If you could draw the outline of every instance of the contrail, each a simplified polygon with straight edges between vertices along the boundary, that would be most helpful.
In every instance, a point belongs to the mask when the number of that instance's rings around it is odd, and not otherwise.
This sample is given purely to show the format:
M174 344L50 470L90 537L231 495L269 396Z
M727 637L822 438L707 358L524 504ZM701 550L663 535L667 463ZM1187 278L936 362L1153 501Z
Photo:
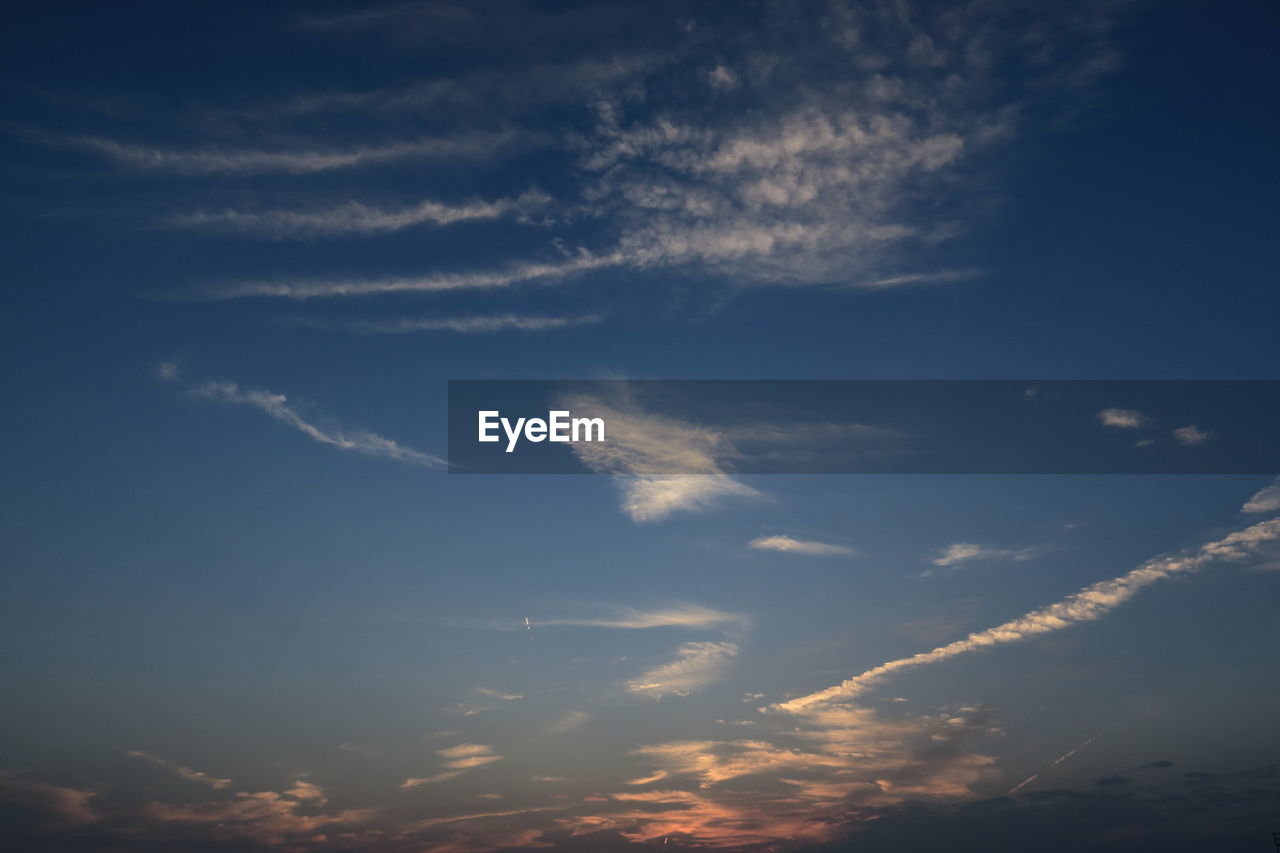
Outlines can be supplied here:
M1058 765L1073 755L1099 738L1103 732L1099 731L1052 762L1046 769L1050 769ZM1014 786L1007 792L1006 796L1010 796L1025 786L1038 778L1039 773L1033 773L1031 776Z
M853 698L897 670L933 663L992 646L1020 641L1034 636L1059 630L1077 623L1099 619L1149 584L1177 575L1196 571L1215 562L1241 560L1252 554L1257 546L1280 539L1280 519L1272 519L1237 531L1175 556L1155 558L1119 577L1090 585L1062 600L987 630L971 634L966 638L932 650L881 664L830 688L770 706L768 710L802 713L814 705Z

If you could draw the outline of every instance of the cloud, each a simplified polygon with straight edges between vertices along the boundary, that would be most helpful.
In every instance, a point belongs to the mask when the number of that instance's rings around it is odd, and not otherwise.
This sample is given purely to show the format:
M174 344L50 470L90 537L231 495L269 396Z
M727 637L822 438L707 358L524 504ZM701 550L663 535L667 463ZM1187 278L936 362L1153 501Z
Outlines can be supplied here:
M759 550L768 550L812 556L839 556L850 555L854 553L853 549L842 545L832 544L811 540L801 540L785 535L773 535L775 536L759 537L749 542L749 547Z
M684 603L655 610L645 611L629 608L617 608L611 615L598 617L549 619L536 621L537 626L575 626L617 629L646 629L670 627L695 628L714 628L745 625L748 621L745 616L700 605Z
M216 790L226 789L233 784L231 779L213 777L203 772L153 756L140 750L128 750L127 754L131 757L143 760L171 771L185 780L205 785Z
M614 802L629 806L622 812L595 814L582 821L581 831L616 828L630 841L661 844L666 837L717 849L774 849L782 839L803 845L831 841L898 804L973 796L975 786L996 776L991 757L964 749L962 741L987 729L987 714L972 708L956 713L890 719L867 708L827 708L783 729L747 740L679 740L641 746L631 753L653 771L624 783L631 788L663 781L667 789L641 791L625 790L611 795Z
M1156 558L1119 577L1090 585L1060 601L989 629L971 634L967 638L908 657L889 661L850 678L838 685L771 706L775 710L804 714L829 702L855 698L891 674L902 669L935 663L972 652L1060 630L1079 623L1099 619L1152 583L1171 577L1192 572L1221 561L1240 561L1257 552L1259 546L1280 539L1280 519L1259 523L1175 556Z
M1194 446L1202 444L1208 441L1212 434L1200 429L1194 425L1188 425L1173 430L1173 434L1176 441L1184 446Z
M431 776L407 778L401 785L402 788L411 788L449 780L469 771L501 760L501 756L495 753L492 748L486 745L470 743L465 743L455 746L437 750L437 754L443 758L445 770Z
M736 644L728 642L691 642L681 646L676 650L675 660L649 670L628 682L627 687L628 691L657 698L667 695L686 695L701 687L719 680L730 660L738 654L739 648Z
M534 140L527 134L505 133L474 133L453 137L417 139L384 144L342 149L315 147L288 149L220 148L165 148L126 143L100 136L82 136L24 132L23 136L37 143L86 151L103 156L121 167L138 171L196 176L285 174L300 175L385 164L412 159L449 159L487 157L520 143L529 144Z
M1261 489L1248 500L1242 507L1242 512L1249 513L1260 513L1280 510L1280 477L1275 482Z
M307 786L289 791L237 792L232 800L179 804L148 802L137 816L146 827L148 838L164 837L169 829L184 825L202 826L211 838L223 841L247 839L262 845L280 848L301 841L312 841L337 827L347 828L369 821L374 814L372 809L350 809L331 814L313 814L318 803L314 786Z
M187 294L184 298L201 301L217 301L251 297L302 300L337 297L440 292L480 289L498 289L534 281L553 281L617 265L622 261L616 254L596 255L583 251L559 261L519 263L498 269L467 273L444 273L426 276L370 279L335 279L279 281L243 281L220 285L211 285Z
M1039 549L1034 548L1011 549L973 543L954 543L941 550L931 561L937 567L952 567L966 562L1005 559L1016 561L1025 561L1033 558Z
M476 693L505 701L511 701L520 700L525 697L521 694L511 694L483 687L478 687L474 689Z
M0 806L4 807L7 836L22 823L27 823L31 832L40 834L55 833L99 822L102 817L93 809L92 800L99 795L91 790L54 785L16 778L7 774L0 774ZM25 814L14 814L19 810Z
M928 272L902 274L880 278L874 278L858 281L857 286L867 289L883 289L922 284L938 284L969 280L985 274L985 270L977 269L945 269Z
M442 459L401 445L395 441L365 430L344 430L336 427L322 428L305 419L290 403L286 395L264 390L242 388L234 382L220 381L210 381L192 385L183 383L188 393L196 397L226 404L250 406L263 412L276 421L292 427L317 442L343 450L431 468L445 467L447 463ZM170 381L181 382L178 369L172 362L164 362L157 369L157 376Z
M298 319L296 323L310 328L338 330L361 335L390 335L440 331L463 333L493 333L511 330L536 332L553 330L600 323L603 318L597 314L561 317L502 314L503 315L444 318L400 318L385 320L336 321L316 319Z
M967 230L982 202L992 154L1013 138L1046 95L1091 84L1117 64L1112 40L1119 11L1106 4L1078 4L1029 20L1004 5L973 2L942 10L913 9L908 17L890 3L852 8L837 3L818 14L771 21L769 40L735 20L664 34L660 49L631 49L658 16L615 15L607 27L618 43L583 38L584 18L526 14L504 28L514 47L532 32L555 32L566 38L566 59L551 62L506 50L502 61L405 86L300 93L267 103L205 110L204 124L245 134L245 124L261 121L287 140L327 118L376 126L399 124L401 141L347 149L308 143L285 149L225 147L153 148L100 137L62 137L60 144L91 150L131 169L196 174L310 173L428 156L454 161L482 159L521 146L560 143L551 155L575 181L544 207L549 218L579 239L592 262L554 271L534 260L456 274L428 268L419 275L386 280L232 282L204 293L205 298L314 298L509 285L619 267L661 275L674 268L703 275L723 285L835 285L877 290L971 279L978 271L938 264L927 255ZM441 206L439 202L381 209L352 204L314 211L205 211L190 215L187 225L244 229L270 237L368 232L508 215L501 201ZM324 20L395 22L430 40L446 32L492 44L495 23L466 13L413 11L386 16L357 13ZM445 115L454 126L530 127L554 121L564 132L554 141L516 130L404 140L406 126ZM570 232L570 225L603 222L607 227ZM313 28L346 32L355 22Z
M559 734L575 730L587 722L592 718L592 714L579 710L570 710L565 713L554 721L548 730L552 733Z
M736 88L740 83L738 76L730 69L723 65L716 65L708 74L708 80L711 86L716 89L725 90Z
M623 493L623 511L637 522L657 521L674 513L703 511L716 507L726 497L756 497L760 493L724 473L719 458L735 453L724 434L683 421L643 411L624 387L613 402L586 395L566 395L561 405L579 416L602 417L610 427L606 442L582 442L570 445L572 450L587 467L596 472L613 474Z
M427 200L411 206L388 209L370 206L354 201L331 207L315 209L296 209L195 211L170 218L165 224L177 228L224 231L272 240L297 239L328 235L364 235L395 232L411 227L428 225L445 226L463 222L493 220L530 211L549 202L550 198L543 193L529 192L517 197L488 202L476 200L456 205Z
M1127 429L1133 429L1141 427L1147 421L1147 417L1142 413L1136 410L1119 408L1108 408L1099 412L1097 418L1105 426Z

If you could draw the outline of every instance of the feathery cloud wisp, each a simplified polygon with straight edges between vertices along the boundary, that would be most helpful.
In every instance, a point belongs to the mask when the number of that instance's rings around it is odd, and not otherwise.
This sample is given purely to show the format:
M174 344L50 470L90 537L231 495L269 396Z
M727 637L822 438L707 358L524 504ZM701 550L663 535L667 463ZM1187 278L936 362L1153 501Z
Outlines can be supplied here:
M953 543L940 551L931 561L937 567L952 567L966 562L999 559L1007 559L1015 561L1026 561L1035 556L1037 549L1033 548L1015 549L1002 548L975 543Z
M649 670L626 683L627 689L631 692L658 698L667 695L685 695L707 684L713 683L722 677L724 669L740 648L733 642L691 642L678 647L674 660Z
M1242 512L1249 513L1260 513L1280 510L1280 477L1275 482L1261 489L1248 500L1242 507Z
M312 328L337 330L360 335L391 335L423 332L444 331L464 334L479 333L493 333L510 330L535 332L553 330L599 323L604 318L597 314L559 317L555 316L531 316L511 314L500 315L441 318L401 318L386 320L365 320L335 321L312 318L298 319L295 324Z
M528 211L549 201L545 194L530 192L519 197L487 201L474 200L466 203L453 205L427 200L411 206L389 209L368 206L356 201L320 209L222 210L218 211L200 210L172 217L166 224L176 228L223 231L272 240L299 239L324 235L362 235L396 232L410 227L427 225L444 226L462 222L490 220Z
M297 430L317 442L344 450L432 468L445 467L446 462L440 458L401 445L395 441L365 430L348 431L336 428L322 428L305 419L290 403L285 395L264 390L242 388L234 382L222 381L208 381L193 385L183 384L187 392L197 397L227 404L251 406L260 410L273 419ZM166 362L157 367L157 375L164 380L181 382L177 368L174 364Z
M205 773L149 754L140 750L128 750L127 754L131 757L143 760L171 771L183 779L205 785L216 790L226 789L232 785L231 779L213 777Z
M572 450L586 466L597 472L613 474L623 493L623 511L637 522L656 521L678 511L700 511L712 508L725 498L759 496L758 492L726 474L719 461L720 457L734 452L728 440L720 433L672 418L646 412L624 394L618 401L610 402L588 395L568 396L562 402L564 407L581 415L603 418L610 428L608 441L572 444Z
M220 285L211 285L188 294L184 297L200 301L218 301L251 297L303 300L321 298L502 288L533 281L555 281L589 271L620 265L621 257L615 254L598 255L582 252L559 262L529 262L494 270L466 273L443 273L429 276L370 279L331 279L284 281L243 281Z
M656 610L644 611L628 608L617 609L611 615L602 617L566 618L536 621L539 626L572 626L638 630L669 627L708 628L745 625L748 621L745 616L700 605L684 603Z
M854 698L894 671L937 662L992 646L1015 642L1100 618L1150 584L1177 575L1192 572L1216 562L1243 560L1262 544L1280 540L1280 518L1253 525L1175 556L1153 559L1119 577L1093 584L1062 600L992 628L971 634L965 639L908 657L886 662L827 689L771 706L773 710L800 713L831 702Z
M470 770L501 760L502 756L495 753L492 748L486 745L470 743L464 743L456 746L437 750L437 754L445 759L444 765L447 769L431 776L423 777L412 777L405 780L400 787L411 788L452 779Z
M767 550L813 556L839 556L850 555L854 553L853 549L846 546L821 542L812 540L800 540L787 535L773 535L775 536L759 537L749 542L749 547L759 550Z
M126 143L104 137L24 133L27 138L53 146L87 151L101 155L122 167L140 171L199 176L216 175L311 174L361 166L377 165L416 158L460 158L489 156L522 140L528 141L528 135L508 133L474 133L455 137L429 138L344 149L313 148L285 149L209 148L170 149Z

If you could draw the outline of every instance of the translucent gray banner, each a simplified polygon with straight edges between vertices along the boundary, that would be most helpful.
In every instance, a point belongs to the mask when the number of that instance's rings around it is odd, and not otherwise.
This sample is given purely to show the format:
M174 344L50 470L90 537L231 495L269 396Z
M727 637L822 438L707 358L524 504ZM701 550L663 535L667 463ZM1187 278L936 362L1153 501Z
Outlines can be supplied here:
M608 473L653 476L703 474L1263 474L1280 472L1280 381L1167 381L641 380L552 380L518 381L464 380L449 382L449 471L458 474Z

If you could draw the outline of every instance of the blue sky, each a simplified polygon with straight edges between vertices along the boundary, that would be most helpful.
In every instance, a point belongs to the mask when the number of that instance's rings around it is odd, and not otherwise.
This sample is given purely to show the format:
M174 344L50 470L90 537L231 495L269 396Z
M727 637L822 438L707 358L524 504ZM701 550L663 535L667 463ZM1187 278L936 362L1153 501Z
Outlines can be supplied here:
M1262 849L1277 828L1274 633L1279 499L1271 471L1251 476L712 476L709 480L445 474L448 379L1273 379L1277 355L1274 6L1131 3L409 4L45 4L13 12L3 37L3 379L4 700L0 702L0 837L26 850L392 851L910 849L944 836L958 849ZM1208 422L1202 439L1140 412L1155 439L1189 448L1231 440ZM1079 427L1129 437L1124 414Z

